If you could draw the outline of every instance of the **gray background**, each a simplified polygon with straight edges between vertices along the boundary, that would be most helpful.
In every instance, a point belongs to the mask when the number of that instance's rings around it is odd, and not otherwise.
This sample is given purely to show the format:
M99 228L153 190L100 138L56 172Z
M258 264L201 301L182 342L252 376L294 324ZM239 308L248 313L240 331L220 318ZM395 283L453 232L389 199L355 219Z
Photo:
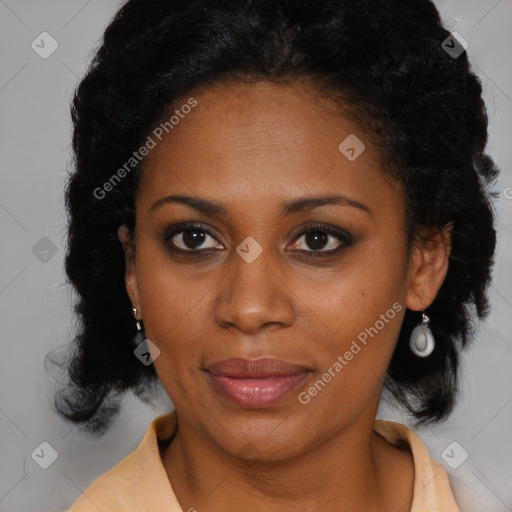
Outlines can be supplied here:
M90 483L135 449L153 418L169 410L171 404L164 392L156 410L129 395L120 417L109 432L98 440L90 439L52 413L51 402L59 375L53 366L44 367L45 354L63 348L73 337L72 291L65 281L63 266L66 220L63 205L63 189L66 170L71 163L69 102L74 89L119 2L103 0L0 0L0 31L2 58L0 63L1 161L0 215L2 236L0 278L1 338L0 377L0 511L57 511L67 509ZM492 314L481 326L474 347L464 355L461 399L449 420L438 426L416 430L434 458L448 470L457 500L463 511L512 511L512 387L510 365L512 358L511 328L512 306L512 184L510 138L512 131L512 74L510 54L512 47L512 4L510 0L438 0L437 4L449 30L458 32L470 43L467 51L475 71L483 81L490 121L488 150L503 172L495 188L501 194L497 204L499 241L493 284L490 290ZM60 45L48 59L42 59L31 47L31 43L46 30ZM54 463L44 470L30 456L42 442L48 442L59 454ZM456 462L466 450L470 456L457 469L450 467L441 454L455 440L459 445L447 452ZM408 423L399 413L382 403L379 417Z

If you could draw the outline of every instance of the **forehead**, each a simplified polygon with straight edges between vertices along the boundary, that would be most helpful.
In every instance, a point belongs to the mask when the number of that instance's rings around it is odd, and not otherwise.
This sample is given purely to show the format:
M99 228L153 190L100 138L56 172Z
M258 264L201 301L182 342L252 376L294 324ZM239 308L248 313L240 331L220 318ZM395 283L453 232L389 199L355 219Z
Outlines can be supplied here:
M247 83L219 84L199 89L183 98L182 106L191 98L197 102L193 108L181 110L179 101L174 105L175 124L160 140L153 136L156 144L144 162L139 195L144 202L170 191L206 196L214 194L228 199L264 196L301 196L310 191L314 193L346 189L361 196L367 191L387 184L382 172L380 158L368 132L356 122L348 118L339 104L318 94L312 87L302 84L280 84L259 82Z

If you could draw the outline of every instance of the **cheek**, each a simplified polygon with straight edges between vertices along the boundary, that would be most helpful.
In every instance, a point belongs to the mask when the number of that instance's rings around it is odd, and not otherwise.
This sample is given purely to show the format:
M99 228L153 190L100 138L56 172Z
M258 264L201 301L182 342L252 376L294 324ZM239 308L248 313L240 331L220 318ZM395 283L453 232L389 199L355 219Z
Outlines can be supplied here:
M213 281L209 286L203 279L190 279L190 273L184 274L183 266L177 266L162 250L157 248L154 243L145 244L141 242L138 247L137 262L137 278L140 302L143 312L145 335L158 346L161 352L154 364L163 381L165 377L159 370L185 375L193 365L193 354L199 353L199 344L204 342L207 329L205 325L207 319L203 308L208 298L208 290L212 288Z
M318 333L311 339L314 344L309 351L318 363L315 377L308 387L298 396L299 402L304 405L306 413L329 419L324 423L324 428L334 432L338 425L364 409L378 399L382 385L398 336L405 311L404 298L403 261L399 254L395 263L380 256L382 252L371 250L359 256L311 293L307 310L314 312L308 316L311 324L305 328L310 333Z
M290 300L295 302L298 318L309 319L312 331L324 328L344 338L352 338L371 325L396 302L404 300L405 284L405 251L398 251L396 243L373 238L357 248L339 265L313 270L299 266L284 272L282 277L292 292ZM223 270L219 267L208 270L203 266L200 275L192 265L175 264L167 254L154 241L142 239L138 246L137 263L138 289L144 317L147 337L169 343L169 350L181 350L179 346L187 344L170 343L174 340L195 340L205 337L201 331L207 329L208 311L212 297L216 292L215 284L220 280Z
M399 310L404 300L405 251L397 251L397 243L374 238L365 242L344 259L342 264L312 271L303 266L283 268L284 294L288 289L288 300L292 302L296 311L295 322L289 329L290 334L296 341L296 348L304 361L308 360L318 371L318 378L330 370L331 382L322 396L315 399L316 407L326 407L340 391L344 394L348 410L355 408L373 394L385 372L398 334L405 309ZM161 352L155 363L155 369L172 401L185 407L188 399L201 391L201 383L197 380L200 361L215 350L208 338L208 333L214 333L217 340L222 328L214 323L215 301L222 289L219 285L223 272L221 267L204 270L199 274L192 265L176 265L167 254L152 241L139 242L137 258L137 278L146 336L158 346Z
M323 282L319 286L313 285L309 296L308 309L314 313L311 320L314 324L316 316L317 324L325 331L325 337L321 336L317 353L321 356L324 371L332 366L340 355L351 369L345 372L344 378L358 382L363 374L375 373L375 381L384 376L398 336L405 311L406 285L406 251L397 249L404 247L377 239L360 248ZM350 381L343 384L350 385Z
M198 287L190 283L183 284L175 275L168 273L157 273L157 267L151 271L157 278L153 281L149 280L145 282L143 297L141 299L146 306L148 312L144 312L146 337L153 341L159 348L160 354L154 361L155 370L174 406L185 412L194 401L199 401L201 394L201 383L197 378L202 376L199 370L199 355L205 351L206 335L209 330L205 324L205 316L202 311L204 287Z
M357 335L357 331L371 325L396 302L403 303L407 289L405 251L398 251L395 246L387 247L386 244L369 242L359 250L357 250L337 269L333 270L310 297L315 300L315 304L311 306L314 311L321 312L330 325L332 321L339 332L340 324L345 325L341 332L352 335Z

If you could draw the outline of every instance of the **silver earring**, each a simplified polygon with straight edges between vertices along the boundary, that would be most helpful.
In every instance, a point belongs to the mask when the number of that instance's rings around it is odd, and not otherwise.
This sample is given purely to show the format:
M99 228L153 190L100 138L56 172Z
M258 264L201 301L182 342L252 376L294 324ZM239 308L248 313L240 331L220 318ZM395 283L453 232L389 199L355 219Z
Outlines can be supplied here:
M135 318L136 322L137 332L133 341L134 346L137 346L144 341L145 337L141 324L142 319L142 315L140 319L137 316L138 309L134 307L132 307L132 316ZM141 312L142 314L142 309Z
M417 325L413 330L411 334L409 343L411 351L416 355L423 358L429 356L433 351L435 347L435 340L432 332L429 326L430 318L425 314L425 310L422 311L422 322Z
M136 322L137 331L139 331L142 329L140 323L142 319L142 316L139 320L137 317L137 312L138 312L137 308L133 307L132 308L132 316L135 318Z

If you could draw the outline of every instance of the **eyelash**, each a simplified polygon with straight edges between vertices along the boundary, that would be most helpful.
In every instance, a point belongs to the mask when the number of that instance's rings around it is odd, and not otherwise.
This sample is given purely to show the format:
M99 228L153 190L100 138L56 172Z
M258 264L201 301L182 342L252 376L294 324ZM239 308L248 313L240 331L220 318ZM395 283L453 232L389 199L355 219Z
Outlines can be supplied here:
M314 257L326 257L335 255L345 248L350 247L354 242L352 236L344 230L320 223L312 223L304 226L303 230L294 238L294 243L304 235L318 231L337 238L341 243L339 247L328 251L316 250L298 250L299 253L305 253ZM199 257L208 255L220 249L193 249L185 250L177 247L170 241L174 236L189 231L200 231L205 233L219 243L213 233L201 224L192 222L176 224L168 228L161 239L169 250L174 253L185 254L189 257Z

